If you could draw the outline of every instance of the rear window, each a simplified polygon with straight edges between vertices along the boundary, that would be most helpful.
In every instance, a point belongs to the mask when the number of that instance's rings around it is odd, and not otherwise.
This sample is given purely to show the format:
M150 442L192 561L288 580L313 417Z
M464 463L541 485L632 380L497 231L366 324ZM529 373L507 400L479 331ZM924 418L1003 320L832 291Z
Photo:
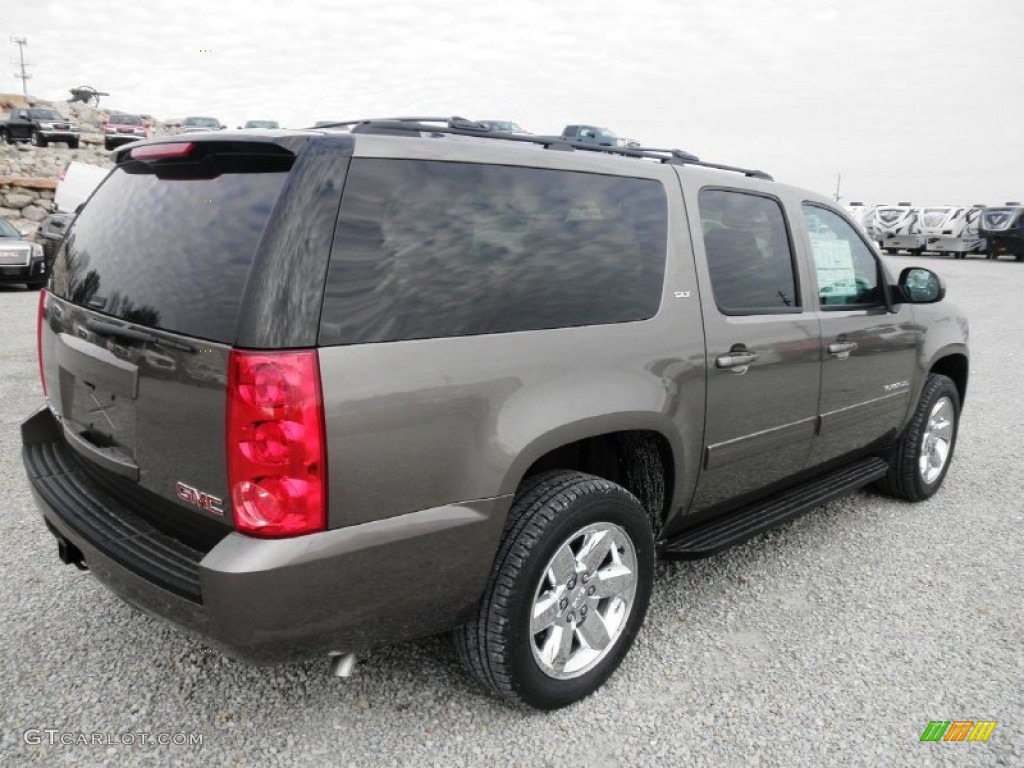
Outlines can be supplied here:
M357 159L351 164L329 270L321 324L321 344L329 345L496 333L644 320L656 314L661 300L667 237L667 200L661 183L653 180L552 170L432 161Z
M129 173L119 167L105 180L76 219L54 265L53 288L57 295L114 317L199 338L228 343L234 341L236 321L244 287L262 233L286 179L287 172L224 173L213 178L161 178L151 173Z

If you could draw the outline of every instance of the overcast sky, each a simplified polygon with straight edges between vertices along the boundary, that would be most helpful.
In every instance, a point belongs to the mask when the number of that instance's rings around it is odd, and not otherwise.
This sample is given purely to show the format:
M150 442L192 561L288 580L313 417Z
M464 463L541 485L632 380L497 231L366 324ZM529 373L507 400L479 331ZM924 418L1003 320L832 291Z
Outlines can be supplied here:
M281 0L149 0L140 3L100 0L3 0L0 28L9 63L18 59L11 35L28 37L29 92L44 99L66 99L72 86L87 84L112 94L101 105L165 119L208 114L233 127L246 119L276 119L289 128L307 126L318 120L416 114L512 119L534 133L558 133L567 122L596 123L649 145L681 147L708 160L764 168L778 179L833 195L840 172L842 200L925 204L995 204L1024 198L1024 7L1022 0L618 0L419 0ZM21 92L12 64L1 71L0 92Z

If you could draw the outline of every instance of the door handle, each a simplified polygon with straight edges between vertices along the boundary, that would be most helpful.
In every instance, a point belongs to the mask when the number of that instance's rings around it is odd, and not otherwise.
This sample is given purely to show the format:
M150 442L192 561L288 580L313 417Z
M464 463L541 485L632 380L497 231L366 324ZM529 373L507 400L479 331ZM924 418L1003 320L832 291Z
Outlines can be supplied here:
M716 357L716 367L720 369L730 369L737 374L742 374L746 372L749 367L758 357L757 353L748 351L740 351L736 350Z
M858 345L856 342L836 342L828 345L828 352L833 355L842 360L848 358L850 353L856 349Z

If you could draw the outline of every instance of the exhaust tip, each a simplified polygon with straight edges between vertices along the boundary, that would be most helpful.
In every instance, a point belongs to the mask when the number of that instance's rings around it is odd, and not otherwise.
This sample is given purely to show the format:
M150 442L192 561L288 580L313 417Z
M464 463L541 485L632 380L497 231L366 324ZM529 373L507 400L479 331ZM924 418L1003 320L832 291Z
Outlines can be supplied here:
M62 537L58 539L58 555L60 560L65 564L74 566L78 569L84 571L88 570L88 566L85 563L83 553L73 544Z
M350 677L353 673L356 661L355 653L333 652L329 653L330 661L330 674L335 677L346 678Z

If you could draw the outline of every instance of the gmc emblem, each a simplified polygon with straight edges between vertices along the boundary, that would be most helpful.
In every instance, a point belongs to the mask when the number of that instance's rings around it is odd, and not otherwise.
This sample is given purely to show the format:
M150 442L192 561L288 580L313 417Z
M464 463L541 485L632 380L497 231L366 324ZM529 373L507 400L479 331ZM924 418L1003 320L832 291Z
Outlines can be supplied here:
M219 516L223 516L222 499L197 489L182 482L178 481L176 485L177 496L184 501L205 511Z

